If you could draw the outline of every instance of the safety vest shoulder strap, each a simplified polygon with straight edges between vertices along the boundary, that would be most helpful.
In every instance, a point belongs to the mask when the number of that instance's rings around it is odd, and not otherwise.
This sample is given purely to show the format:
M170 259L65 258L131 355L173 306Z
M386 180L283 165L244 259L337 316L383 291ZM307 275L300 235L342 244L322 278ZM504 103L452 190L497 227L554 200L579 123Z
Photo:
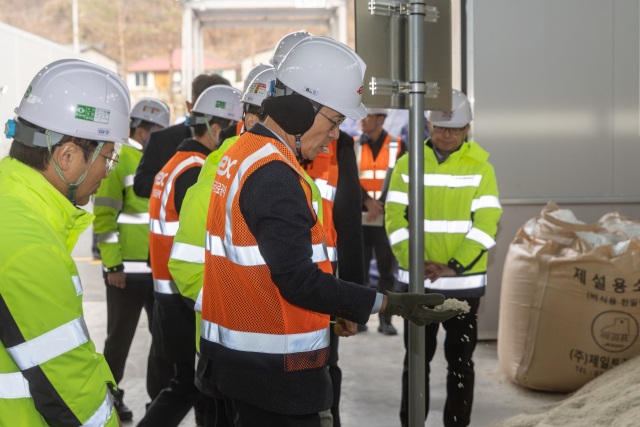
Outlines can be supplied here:
M401 137L391 137L388 133L385 143L388 143L389 147L389 161L388 168L394 168L397 160L398 155L400 151L401 145Z

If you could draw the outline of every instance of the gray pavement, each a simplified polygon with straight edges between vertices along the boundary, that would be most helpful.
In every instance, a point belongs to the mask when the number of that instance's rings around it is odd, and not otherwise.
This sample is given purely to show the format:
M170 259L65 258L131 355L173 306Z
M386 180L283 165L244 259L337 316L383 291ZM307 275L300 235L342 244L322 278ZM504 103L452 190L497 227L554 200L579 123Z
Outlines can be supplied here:
M400 427L399 415L402 363L404 355L402 335L402 323L397 317L392 321L399 331L399 336L389 337L377 333L378 317L373 315L369 323L369 331L340 341L340 364L343 374L341 408L342 426L347 427ZM523 412L532 413L543 412L567 395L536 392L525 389L510 381L498 365L496 341L479 342L474 357L476 369L476 382L471 427L487 426ZM92 338L98 351L102 351L106 334L106 309L104 284L101 273L101 263L93 261L91 250L91 228L81 236L73 254L83 283L85 318ZM151 339L145 315L141 317L126 366L124 379L120 385L126 392L125 401L134 412L134 422L124 422L124 426L133 426L143 417L145 405L149 400L146 391L146 362ZM438 337L440 345L431 365L431 410L425 425L429 427L442 427L442 411L446 397L446 366L442 346L444 335L442 329ZM195 426L194 417L192 411L179 426Z

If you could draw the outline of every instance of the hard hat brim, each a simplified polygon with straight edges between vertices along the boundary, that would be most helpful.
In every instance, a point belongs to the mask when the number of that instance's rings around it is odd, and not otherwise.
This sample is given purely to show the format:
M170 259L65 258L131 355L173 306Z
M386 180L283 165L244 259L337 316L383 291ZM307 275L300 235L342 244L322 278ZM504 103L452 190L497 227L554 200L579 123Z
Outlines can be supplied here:
M365 106L361 103L359 107L355 109L344 109L334 110L342 114L348 118L354 120L359 120L364 119L367 115L367 110ZM331 109L332 107L327 106Z

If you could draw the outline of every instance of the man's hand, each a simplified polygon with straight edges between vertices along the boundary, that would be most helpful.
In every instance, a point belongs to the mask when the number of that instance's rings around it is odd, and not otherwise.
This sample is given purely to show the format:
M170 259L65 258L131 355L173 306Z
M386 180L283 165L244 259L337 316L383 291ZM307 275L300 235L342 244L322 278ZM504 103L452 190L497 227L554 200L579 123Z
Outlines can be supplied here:
M444 303L445 297L441 294L395 293L387 292L386 299L386 304L381 307L381 311L385 316L398 315L410 321L419 326L425 326L434 323L441 323L460 314L457 310L437 311L427 307L434 307Z
M367 222L373 222L377 219L379 215L384 215L384 210L383 208L384 204L380 201L379 201L372 198L365 201L364 204L368 211L366 219Z
M441 277L451 277L456 275L455 271L450 268L445 264L429 261L425 261L424 266L425 279L428 279L434 282Z
M123 289L126 287L126 273L123 272L125 271L118 271L120 272L108 273L108 275L107 280L109 285L114 286L118 288Z
M340 318L335 319L334 331L338 336L343 337L349 337L355 335L357 332L357 324L353 322Z

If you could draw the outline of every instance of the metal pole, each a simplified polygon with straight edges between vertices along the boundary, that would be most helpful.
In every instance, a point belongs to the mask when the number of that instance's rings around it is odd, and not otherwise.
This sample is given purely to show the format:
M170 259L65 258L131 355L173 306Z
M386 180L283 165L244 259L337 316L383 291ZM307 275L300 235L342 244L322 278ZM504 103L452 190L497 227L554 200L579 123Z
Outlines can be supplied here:
M424 98L425 92L424 69L424 27L425 3L418 1L410 2L409 31L409 80L410 84L409 103L409 229L410 236L409 243L410 292L424 293L424 140ZM419 327L409 322L409 427L424 426L425 418L425 342L424 327Z

